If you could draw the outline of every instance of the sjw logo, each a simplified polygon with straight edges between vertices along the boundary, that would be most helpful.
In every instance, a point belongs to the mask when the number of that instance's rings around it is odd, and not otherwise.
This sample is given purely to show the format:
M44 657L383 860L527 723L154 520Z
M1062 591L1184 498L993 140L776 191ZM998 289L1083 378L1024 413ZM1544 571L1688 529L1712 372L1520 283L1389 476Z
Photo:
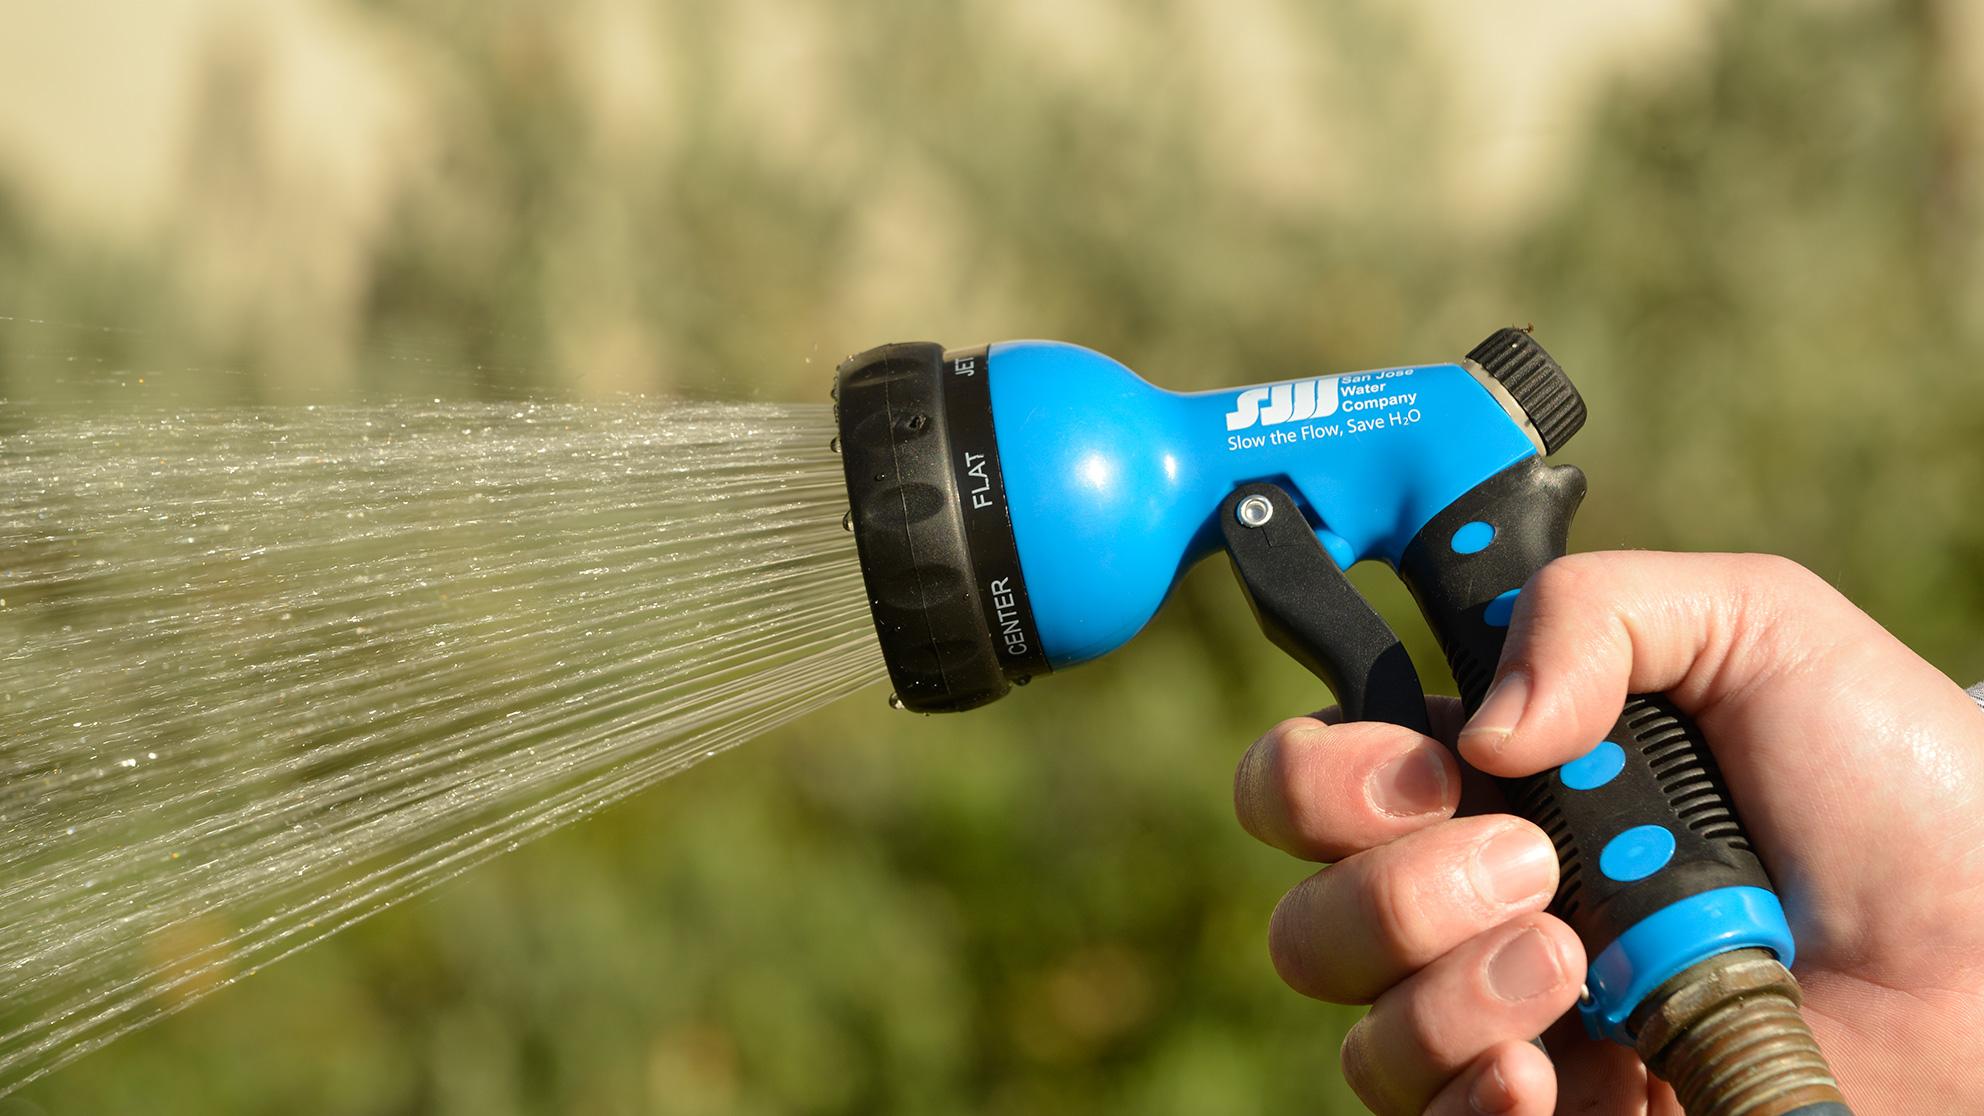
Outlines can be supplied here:
M1224 416L1228 431L1244 430L1255 425L1268 426L1328 416L1336 412L1339 404L1339 384L1335 376L1247 389L1238 394L1235 409Z

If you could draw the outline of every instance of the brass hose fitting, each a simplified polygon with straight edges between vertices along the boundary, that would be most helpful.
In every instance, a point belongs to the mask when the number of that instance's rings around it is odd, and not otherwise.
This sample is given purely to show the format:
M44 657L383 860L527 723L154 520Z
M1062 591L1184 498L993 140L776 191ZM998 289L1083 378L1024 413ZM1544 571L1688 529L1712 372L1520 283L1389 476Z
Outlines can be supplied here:
M1837 1083L1815 1039L1798 1010L1801 997L1795 980L1767 949L1743 949L1720 954L1692 966L1657 989L1632 1019L1638 1053L1653 1073L1673 1086L1688 1116L1851 1116Z

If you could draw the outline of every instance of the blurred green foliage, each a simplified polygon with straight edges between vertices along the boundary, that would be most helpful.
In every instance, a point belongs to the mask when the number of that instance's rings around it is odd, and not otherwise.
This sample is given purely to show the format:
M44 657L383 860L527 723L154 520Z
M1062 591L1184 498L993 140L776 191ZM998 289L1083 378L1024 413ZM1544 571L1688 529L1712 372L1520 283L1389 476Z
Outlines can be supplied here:
M116 406L144 389L197 400L282 400L404 392L506 396L664 390L716 397L818 398L839 355L885 340L1054 336L1102 348L1168 386L1195 387L1454 355L1503 322L1530 322L1579 380L1594 416L1569 453L1593 478L1577 545L1778 550L1813 566L1957 678L1984 677L1983 409L1976 404L1984 337L1979 104L1950 34L1960 3L1728 4L1652 71L1606 80L1518 213L1479 222L1454 213L1475 172L1456 103L1526 60L1485 51L1457 81L1414 23L1383 5L1237 5L1229 16L1179 6L931 4L670 4L597 27L555 5L377 1L346 11L417 111L367 207L317 210L272 186L264 105L278 69L249 36L223 37L201 60L196 123L155 231L118 238L54 217L0 175L0 389ZM1307 1003L1278 985L1262 948L1267 911L1304 868L1247 840L1230 821L1227 780L1243 743L1276 718L1318 705L1319 688L1258 638L1223 569L1198 570L1148 634L1108 661L958 720L892 716L877 692L701 768L360 927L31 1086L0 1113L1277 1113L1353 1111L1334 1052L1355 1011ZM1227 22L1244 19L1295 72L1217 62ZM1435 679L1445 672L1387 575L1358 572ZM310 230L320 217L351 238L327 248Z

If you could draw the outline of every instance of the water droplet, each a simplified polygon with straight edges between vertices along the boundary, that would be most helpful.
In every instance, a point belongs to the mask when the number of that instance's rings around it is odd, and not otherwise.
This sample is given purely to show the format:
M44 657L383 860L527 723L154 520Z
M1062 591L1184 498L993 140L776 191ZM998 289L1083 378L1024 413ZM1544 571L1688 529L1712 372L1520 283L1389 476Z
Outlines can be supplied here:
M903 700L894 692L888 695L887 702L889 707L894 710L901 711L905 711L907 707Z
M830 439L829 446L830 451L837 453L841 452L841 439L837 436Z
M841 523L844 530L851 532L853 531L853 522L851 508L843 516Z
M1031 676L1027 675L1020 675L1012 679L1015 686L1027 686L1031 681Z

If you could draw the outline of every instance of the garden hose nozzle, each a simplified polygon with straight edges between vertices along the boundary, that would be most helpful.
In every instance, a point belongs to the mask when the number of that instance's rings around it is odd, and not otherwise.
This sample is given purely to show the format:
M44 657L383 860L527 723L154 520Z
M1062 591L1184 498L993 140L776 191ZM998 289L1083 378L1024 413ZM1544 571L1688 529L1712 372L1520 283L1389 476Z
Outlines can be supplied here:
M836 386L840 440L861 567L898 705L921 713L965 710L1001 697L1015 684L1104 655L1137 634L1193 563L1224 549L1266 635L1328 683L1350 719L1383 720L1427 731L1421 682L1395 634L1343 576L1349 565L1373 557L1395 567L1442 646L1468 712L1479 706L1494 672L1517 596L1533 574L1562 553L1586 480L1575 467L1545 463L1584 423L1585 405L1564 371L1525 330L1501 329L1462 359L1192 393L1156 389L1114 360L1076 345L1028 340L950 351L930 342L883 345L841 363ZM1590 1033L1636 1047L1652 1069L1676 1086L1691 1116L1838 1116L1848 1110L1797 1010L1792 932L1697 727L1661 694L1631 695L1611 731L1585 755L1553 771L1500 782L1511 809L1540 826L1555 844L1562 870L1550 910L1580 933L1590 960L1580 1012Z

